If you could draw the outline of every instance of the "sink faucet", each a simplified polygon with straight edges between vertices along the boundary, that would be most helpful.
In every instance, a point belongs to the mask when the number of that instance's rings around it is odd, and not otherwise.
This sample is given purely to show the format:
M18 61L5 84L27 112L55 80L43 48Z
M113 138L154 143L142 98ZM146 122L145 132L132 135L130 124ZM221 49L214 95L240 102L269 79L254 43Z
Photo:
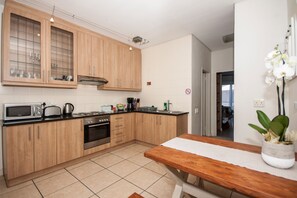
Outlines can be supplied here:
M167 110L170 111L170 104L173 104L169 102L171 101L169 99L167 102Z

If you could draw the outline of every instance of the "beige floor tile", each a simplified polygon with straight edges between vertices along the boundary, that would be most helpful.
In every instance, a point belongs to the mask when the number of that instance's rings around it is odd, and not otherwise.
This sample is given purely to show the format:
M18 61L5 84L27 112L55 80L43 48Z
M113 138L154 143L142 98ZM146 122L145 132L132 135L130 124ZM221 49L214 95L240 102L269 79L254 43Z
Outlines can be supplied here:
M132 147L130 148L139 152L144 152L152 148L154 146L150 147L139 144L137 144Z
M145 198L156 198L156 197L149 193L145 191L141 193L141 197L142 196Z
M56 171L45 175L37 178L32 181L36 182L34 183L39 182L41 181L52 177L63 173L67 173L68 172L64 169L63 169Z
M163 167L158 164L154 161L153 161L149 163L144 166L144 167L153 171L162 175L165 175L167 173Z
M139 194L143 191L143 190L132 184L123 179L115 183L107 188L103 190L97 194L100 198L126 198L128 197L135 192Z
M118 150L114 152L112 152L113 154L125 159L127 159L139 153L140 152L131 148L126 148L128 149Z
M91 198L99 198L99 196L97 196L96 194L90 197Z
M227 198L230 197L231 191L231 190L225 188L209 182L205 181L203 181L205 190L211 193L219 196L223 198Z
M20 188L16 190L5 193L0 195L0 198L39 198L43 197L41 195L33 184L26 186L22 188Z
M136 185L141 188L145 190L146 189L160 178L163 176L159 174L144 168L140 168L131 174L125 177L125 179Z
M49 195L44 198L72 198L76 197L83 198L87 198L93 195L94 193L92 192L82 184L79 182L75 182L77 183L71 184L71 185L64 188Z
M78 180L73 177L70 173L66 172L49 178L38 182L36 182L37 189L38 188L44 197L59 190L74 183L78 181Z
M103 154L91 159L91 161L96 161L98 159L112 155L111 153L105 153Z
M117 181L120 180L120 177L111 172L106 169L103 170L93 175L82 180L80 181L82 182L89 188L94 192L97 193L103 189L107 187Z
M124 177L131 173L140 168L141 167L129 161L125 160L115 165L108 168L109 170L118 175L122 177Z
M88 162L78 167L68 171L78 179L80 180L87 177L92 175L104 169L103 167L93 162L89 161Z
M22 188L28 186L28 185L32 185L34 183L31 181L25 182L15 186L9 187L9 188L7 187L3 176L1 176L0 179L0 195L6 193Z
M106 168L107 168L120 162L124 160L124 159L118 156L112 154L101 158L97 158L97 159L93 161L100 165Z
M155 183L146 190L148 192L152 194L157 197L164 198L171 198L172 196L173 190L174 192L175 183L174 181L167 178L167 177L163 177Z
M86 164L90 162L90 160L85 160L87 161L84 161L80 163L67 167L67 168L65 169L69 171L81 166Z
M143 166L153 161L148 158L144 157L143 153L138 153L140 154L136 154L136 155L129 158L127 159L130 161L141 166Z

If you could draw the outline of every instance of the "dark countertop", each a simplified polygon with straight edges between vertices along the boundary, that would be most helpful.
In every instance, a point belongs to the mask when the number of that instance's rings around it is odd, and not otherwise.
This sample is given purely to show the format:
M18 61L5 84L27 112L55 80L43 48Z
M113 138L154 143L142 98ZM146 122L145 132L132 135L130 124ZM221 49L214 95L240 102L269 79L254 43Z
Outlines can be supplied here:
M177 116L185 114L188 114L188 112L176 111L134 111L130 112L126 111L117 111L119 112L108 113L97 115L76 115L78 114L70 115L63 115L56 117L51 117L36 119L21 120L13 121L8 121L4 122L2 119L1 124L1 125L5 127L6 126L12 126L17 125L30 124L46 122L57 121L67 120L74 119L78 119L88 117L98 116L105 115L111 115L127 113L144 113L157 114L164 115Z

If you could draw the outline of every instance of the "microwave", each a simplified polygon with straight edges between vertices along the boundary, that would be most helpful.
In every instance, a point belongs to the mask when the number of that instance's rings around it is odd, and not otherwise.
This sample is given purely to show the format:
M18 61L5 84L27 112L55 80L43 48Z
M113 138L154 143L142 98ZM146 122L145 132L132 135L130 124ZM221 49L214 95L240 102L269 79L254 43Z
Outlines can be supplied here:
M4 113L3 117L4 121L16 120L31 119L41 118L42 116L42 103L20 103L16 104L4 104L3 107L3 113Z

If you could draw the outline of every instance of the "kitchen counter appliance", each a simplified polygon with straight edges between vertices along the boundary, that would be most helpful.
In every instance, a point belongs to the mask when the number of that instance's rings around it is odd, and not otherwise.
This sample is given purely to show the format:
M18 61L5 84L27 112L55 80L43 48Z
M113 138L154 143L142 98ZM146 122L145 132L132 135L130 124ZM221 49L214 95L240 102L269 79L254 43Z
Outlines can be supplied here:
M4 104L3 107L3 117L4 121L17 120L32 119L41 118L42 116L42 103L13 103L9 104Z
M71 115L74 110L74 105L70 103L65 103L63 110L63 114L66 115Z
M94 147L104 144L109 143L110 141L110 116L108 115L104 115L100 116L88 117L83 119L84 123L84 150Z
M48 106L44 107L43 112L43 117L56 117L61 116L61 108L55 105L51 105L53 106Z

